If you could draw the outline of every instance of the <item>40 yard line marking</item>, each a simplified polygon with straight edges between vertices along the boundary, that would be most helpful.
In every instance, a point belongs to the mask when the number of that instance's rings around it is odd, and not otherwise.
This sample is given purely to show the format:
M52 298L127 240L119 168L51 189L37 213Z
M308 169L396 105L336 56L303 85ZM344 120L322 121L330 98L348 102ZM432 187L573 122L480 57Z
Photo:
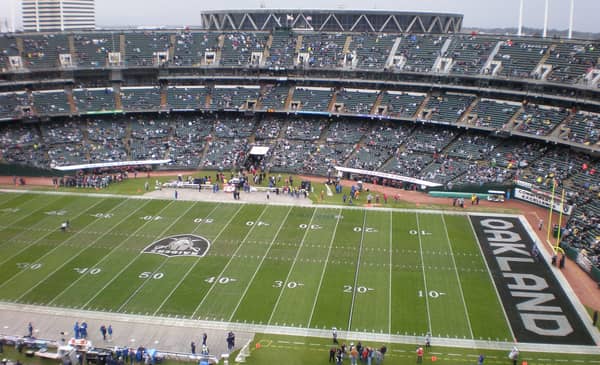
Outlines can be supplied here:
M449 236L448 232L448 228L445 221L444 214L441 214L441 216L444 227L445 236L449 246L450 251L450 255L454 268L455 275L457 280L460 292L461 300L463 304L465 316L466 318L469 331L472 340L474 337L471 324L467 306L464 296L462 285L458 272L454 256L451 242Z
M85 308L102 292L111 284L140 256L144 252L140 252L138 255L131 260L110 280L99 290L84 304L79 308ZM101 262L112 254L113 251L121 246L128 240L127 236L121 243L101 260ZM170 227L182 217L176 219L159 234L154 237L159 237L163 235ZM134 235L136 233L146 226L146 225L152 221L146 221L134 231ZM158 214L165 210L166 208L171 206L174 201L170 201L170 202L160 209L157 213Z
M231 314L229 319L230 323L242 302L255 278L257 274L269 253L279 234L289 216L289 215L293 208L291 205L285 216L273 237L273 238L263 256L256 269L250 279Z
M70 284L62 291L55 296L47 305L51 305L54 301L60 297L72 287L81 280L87 275L89 271L88 270ZM136 208L134 211L111 227L111 229L107 229L102 236L103 236L113 231L114 228L129 218L135 213L138 212L147 205L149 201L148 201ZM114 250L122 245L122 243L111 250L99 261L95 263L92 267L98 266L107 257L111 254ZM122 241L125 242L126 238Z
M74 234L67 239L50 250L40 257L36 258L36 262L42 260L49 255L63 246L67 242L68 242L78 234ZM15 279L21 274L23 274L27 270L22 270L9 278L1 284L0 283L0 288L4 287L8 283ZM56 231L52 231L27 246L11 257L12 259L21 252L29 247L31 247L35 244L40 241L44 238L55 232ZM107 199L101 199L96 203L91 206L87 209L80 212L80 214L76 215L75 219L86 213L102 202L103 202ZM86 225L82 228L84 229L93 223L96 220L92 220L89 224ZM0 266L6 262L6 260L0 264Z
M314 208L308 227L305 231L293 261L281 289L268 321L267 324L270 324L277 309L284 291L298 258L304 244L306 238L310 230L309 228L312 224L316 213L318 208Z
M57 267L50 273L45 276L49 278L61 269L71 262L82 253L99 241L103 237L111 231L106 230L103 234L99 235L96 239L91 242L89 246L83 246L83 248L73 255L62 264ZM17 300L18 301L24 297L30 292L39 286L43 281L41 281L35 284L20 296ZM124 203L129 201L128 199L124 199L123 201L113 207L109 212L113 211L124 204ZM102 219L98 217L87 226L86 228ZM84 230L80 230L77 234L73 235L73 237L80 233L86 233L85 228Z
M121 312L121 311L137 294L146 284L152 280L151 277L147 277L136 289L121 305L117 310L117 312ZM183 213L179 215L179 218L175 219L157 238L163 235L172 227L183 218L184 218L191 209L199 203L195 202L189 206ZM151 271L155 272L159 272L165 264L169 261L170 257L166 257L160 265L156 268ZM136 261L141 256L141 252L139 255L132 261Z
M363 246L366 222L367 210L364 210L363 215L363 223L361 233L361 237L356 266L353 288L349 317L348 322L348 326L347 330L351 332L351 327L354 307L356 295L356 290L358 282L360 262L362 255Z
M248 231L244 238L240 244L236 249L227 263L220 273L215 277L221 277L233 261L233 260L250 235L258 224L254 224ZM196 314L217 284L218 280L215 280L210 287L192 314L190 318L194 318ZM261 213L255 221L260 221L260 220L266 211L269 206L264 205Z
M325 274L328 264L330 255L337 230L338 225L341 217L342 210L338 208L337 220L332 234L328 251L323 267L318 287L317 292L314 299L311 311L306 327L310 327L314 313L316 305L320 292Z
M201 260L197 260L186 272L159 306L152 315L155 316L165 304L168 300L179 287ZM212 245L214 245L217 241L220 236L231 223L245 205L246 204L240 204L237 210L231 217L228 221L221 229L213 240ZM206 217L210 217L217 208L221 206L219 203ZM197 227L201 225L199 223ZM198 229L196 228L194 232Z
M420 228L419 215L420 214L416 213L416 219L418 234L417 234L419 242L419 248L421 260L421 264L423 280L425 293L424 298L425 296L427 314L428 318L428 327L429 331L428 332L433 334L432 329L431 318L430 313L430 309L427 292L428 293L426 276L425 271L425 266L422 247L421 230Z

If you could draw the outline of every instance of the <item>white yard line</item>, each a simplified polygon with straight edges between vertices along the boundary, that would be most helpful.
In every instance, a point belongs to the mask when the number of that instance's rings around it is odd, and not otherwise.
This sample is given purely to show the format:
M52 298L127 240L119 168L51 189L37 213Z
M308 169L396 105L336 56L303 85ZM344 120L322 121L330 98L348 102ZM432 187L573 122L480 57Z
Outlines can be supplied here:
M140 290L142 290L145 285L152 280L151 276L147 277L136 289L116 311L119 312L135 297ZM169 229L183 218L192 208L198 204L197 202L191 204L189 208L186 209L183 213L178 216L180 217L176 219L161 233L161 237ZM159 272L165 264L169 261L170 257L166 257L163 261L158 267L153 270L153 272ZM133 261L137 260L140 256L139 254Z
M96 293L93 297L89 299L86 303L81 306L81 308L85 308L102 292L111 284L130 266L137 260L137 258L143 254L143 249L131 260L110 280L99 290ZM126 238L108 254L104 256L102 260L99 263L103 261L111 255L113 251L114 251L127 242L127 238ZM163 230L160 234L154 237L160 237L182 217L176 219ZM152 221L146 221L133 232L136 233L142 229ZM157 214L163 211L172 204L175 200L171 201L158 211Z
M257 274L262 266L263 263L268 255L280 232L288 218L290 213L293 208L290 207L281 223L273 237L273 238L268 247L262 258L250 279L247 284L244 290L230 316L228 321L232 321L235 314L241 304Z
M168 295L159 306L152 315L155 316L173 294L181 285L188 276L201 260L196 260L190 268L186 272L181 278L177 284L176 284ZM220 230L216 236L213 240L212 245L217 241L221 234L222 234L239 212L245 205L239 205L239 206L235 213L231 215L230 219L228 221ZM219 203L207 216L209 218L220 205ZM197 224L199 225L193 231L194 233L201 224Z
M281 290L272 311L267 324L270 324L274 316L279 305L280 301L296 263L299 255L302 249L307 236L309 232L315 216L318 209L314 209L309 223L306 229L297 251L291 266L281 288Z
M468 310L467 305L465 300L461 282L453 252L452 245L449 236L448 232L448 228L445 221L444 214L441 214L442 222L443 222L446 239L450 250L450 255L454 268L456 279L458 283L460 294L461 300L463 304L464 312L468 327L471 338L473 339L474 337L471 324Z
M497 287L488 264L477 235L475 229L471 220L469 216L466 217L472 230L473 235L476 241L481 255L481 259L482 259L486 267L489 278L493 286L496 293L497 299L500 306L504 315L507 326L509 328L513 341L516 340L515 334L514 333L510 322L505 309Z
M231 256L229 260L221 271L216 277L216 278L198 305L195 309L190 318L194 318L196 314L210 294L216 286L218 282L218 280L225 272L231 264L239 251L244 245L250 235L258 224L254 224L249 230L239 245ZM265 204L261 213L256 220L258 222L267 210L269 206Z
M393 214L391 211L389 214L390 218L389 239L389 276L388 309L388 333L391 333L392 315L392 278L393 258L392 260L393 254L393 249L392 245L393 239Z
M102 234L92 241L89 246L83 246L77 253L71 254L69 259L66 259L64 263L55 268L52 272L46 275L47 279L53 275L69 263L71 262L83 252L96 243L103 237L111 231L107 230ZM17 301L21 300L24 297L30 292L39 286L43 281L43 280L32 286L17 299ZM121 206L129 200L125 199L120 203L116 205L111 209L107 212L112 212ZM102 219L103 218L98 217L87 226L86 228ZM89 233L84 229L72 236L77 236L77 234L82 233Z
M341 214L341 210L338 210L337 220L332 234L329 246L328 251L323 267L318 287L317 292L314 299L310 315L306 327L309 327L312 321L317 302L325 275L326 269L328 265L329 259L335 238L339 222L342 216Z
M433 335L432 329L432 325L430 312L430 308L428 299L427 278L426 280L425 266L423 254L421 234L419 219L419 215L420 214L416 213L416 219L418 234L417 234L419 242L419 247L421 262L423 280L424 288L424 295L426 303L426 307L428 320L428 332Z
M367 210L364 210L363 217L363 223L361 233L361 238L359 247L354 280L350 311L349 310L349 315L347 331L351 332L351 327L353 314L354 306L356 295L360 265L360 261L362 256L362 252L364 239L365 229L366 222Z
M78 234L74 234L67 239L60 243L40 257L36 258L35 261L38 262L42 260L49 255L63 246L65 243L70 241L80 233L76 233ZM0 263L0 267L7 261L13 258L20 253L26 249L33 246L35 244L56 231L52 231L47 234L34 241L32 244L28 245L14 255L13 255L8 259ZM28 270L22 270L0 284L0 288L4 287L5 285L21 275ZM97 205L106 200L102 199L96 203L91 206L87 209L83 210L77 215L76 214L75 219L79 217L92 209ZM87 227L95 221L93 221L82 228Z

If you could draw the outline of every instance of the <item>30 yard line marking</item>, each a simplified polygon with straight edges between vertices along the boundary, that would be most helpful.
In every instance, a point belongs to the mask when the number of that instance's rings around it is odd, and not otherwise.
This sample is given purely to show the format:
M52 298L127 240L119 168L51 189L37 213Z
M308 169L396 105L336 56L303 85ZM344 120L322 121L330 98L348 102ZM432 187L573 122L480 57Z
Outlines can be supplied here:
M244 290L230 316L229 321L231 322L236 312L241 304L257 274L266 258L268 255L280 232L288 218L290 213L294 208L290 207L281 223L273 237L268 247L260 261L256 269L247 284Z
M450 251L450 255L454 268L454 270L459 289L461 300L463 304L464 311L467 322L468 327L471 338L474 338L468 310L466 302L464 297L464 293L462 288L462 284L458 272L454 256L451 242L449 236L448 232L448 228L446 224L444 214L441 214L442 221L444 226L444 230L446 238Z
M329 259L332 249L341 215L342 210L338 209L337 219L332 233L327 255L325 261L319 282L317 292L314 299L310 315L306 327L310 327L318 299L322 285Z
M428 293L426 276L425 269L424 259L423 255L422 244L421 232L419 218L419 213L416 213L416 219L418 234L417 234L419 242L419 247L421 262L422 273L425 293L424 298L425 296L427 314L428 318L428 332L433 334L432 329L431 317L430 313L430 309L427 292Z
M144 253L140 252L131 260L111 279L99 290L84 304L79 308L85 308L102 292L111 284L130 266L131 266L136 259ZM160 237L181 218L181 216L176 219L169 225L158 235L154 237ZM171 201L158 211L157 214L160 213L172 205L175 201ZM139 231L152 221L146 221L133 232L136 233ZM127 242L127 238L125 238L115 249ZM113 250L102 259L101 262L112 254Z
M309 228L312 224L318 208L313 208L314 210L307 228L304 233L303 237L298 248L295 256L281 289L275 304L273 308L267 324L270 324L277 309L284 292L286 286L297 261L297 259L301 251L306 238L310 230Z
M89 246L84 246L76 253L71 255L69 259L65 260L65 262L57 267L50 273L45 276L49 278L69 263L71 262L83 252L100 240L103 237L111 231L106 230L103 234L99 235L96 239L91 242ZM42 280L31 287L18 298L17 301L21 300L24 297L30 292L36 288L44 282ZM119 207L123 205L124 203L129 201L128 199L124 199L124 200L109 210L110 213L115 210ZM95 223L100 221L102 218L98 217L89 224L86 228ZM86 233L86 229L82 229L75 234L70 238L76 237L79 233Z
M87 271L79 277L68 285L65 289L56 295L47 305L51 305L55 300L63 295L67 291L77 283L84 277L88 275L89 271ZM148 204L148 200L147 202L140 206L131 213L111 227L111 229L107 229L102 236L106 235L110 232L112 232L114 228L129 218L134 214L138 212ZM95 263L92 267L97 266L117 248L121 246L122 243L112 249L99 261ZM127 240L125 239L122 241L124 242Z
M250 228L242 241L231 256L229 260L219 274L217 278L222 276L231 264L239 251L244 245L250 235L258 224L254 224ZM207 291L202 299L195 309L190 318L194 318L196 314L201 307L209 296L209 295L216 286L219 280L215 280L211 285L208 291ZM269 206L264 205L261 213L255 221L260 221L260 220L266 211Z
M53 252L57 250L63 246L67 242L78 234L74 234L67 239L50 250L40 257L36 258L35 262L42 260ZM18 272L11 277L7 279L1 284L0 283L0 288L4 287L5 285L13 280L26 271L27 270L22 270ZM33 246L35 244L40 241L44 238L55 232L56 231L52 231L45 235L39 239L34 241L31 245L28 245L10 258L13 258L21 252L29 247ZM91 206L86 210L82 210L79 214L75 216L75 220L79 217L92 209L97 205L106 200L107 199L101 199L96 203ZM96 220L93 220L88 224L83 227L84 228L91 224ZM0 263L0 266L6 262L6 261Z
M166 303L173 294L181 285L188 276L201 260L197 260L187 271L182 277L177 284L176 284L168 295L159 306L152 315L155 316ZM239 204L237 211L233 214L231 216L227 223L223 226L213 240L212 245L214 245L217 241L220 236L230 224L233 220L238 214L245 205L246 204ZM210 217L218 207L222 206L219 203L206 217ZM200 225L200 224L194 229L194 233Z
M367 210L364 210L363 215L363 223L361 233L361 238L358 252L358 256L356 264L355 276L354 280L352 296L350 309L347 330L351 332L351 327L355 300L359 274L360 262L362 255L363 245L365 230L366 222Z
M152 276L150 276L144 280L136 289L121 305L117 310L117 312L121 312L121 311L137 294L146 284L152 280ZM176 219L164 230L158 238L163 235L180 220L185 217L188 212L195 206L199 203L194 202ZM160 265L156 268L151 271L155 272L159 272L165 264L169 261L170 257L166 257ZM141 255L141 252L140 254L132 261L136 261ZM133 264L133 262L130 263Z

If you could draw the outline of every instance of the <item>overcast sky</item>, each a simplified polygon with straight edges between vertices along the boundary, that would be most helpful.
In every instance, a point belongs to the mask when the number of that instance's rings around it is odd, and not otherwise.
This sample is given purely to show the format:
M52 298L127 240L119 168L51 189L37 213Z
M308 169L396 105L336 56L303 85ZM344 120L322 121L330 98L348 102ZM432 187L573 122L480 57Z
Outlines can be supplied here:
M262 6L269 8L292 8L292 1L272 0L222 0L218 1L202 0L96 0L97 26L107 25L111 26L126 25L199 25L199 15L203 10L222 9L250 9ZM304 0L300 2L302 8L321 8L406 10L450 12L465 14L463 26L468 27L480 27L484 28L517 26L519 0L338 0ZM600 0L575 0L575 30L600 33ZM549 29L568 29L570 0L550 0ZM543 24L543 12L545 0L525 0L524 26L542 28ZM8 0L0 0L0 17L4 17L8 12Z

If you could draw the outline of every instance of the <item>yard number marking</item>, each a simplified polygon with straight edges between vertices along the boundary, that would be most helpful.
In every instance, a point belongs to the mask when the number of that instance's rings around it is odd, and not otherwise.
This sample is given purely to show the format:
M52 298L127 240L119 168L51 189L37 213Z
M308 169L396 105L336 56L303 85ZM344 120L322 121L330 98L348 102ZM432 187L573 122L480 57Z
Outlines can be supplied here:
M356 287L356 290L354 290L352 285L344 285L344 293L351 293L354 291L357 293L363 294L368 292L369 291L373 291L376 289L363 286L360 286Z
M424 230L419 231L415 229L409 231L409 234L413 235L417 235L419 234L424 236L427 235L432 235L432 233Z
M438 298L443 295L445 295L447 294L443 292L439 292L434 290L431 290L427 293L430 298ZM419 290L418 293L418 297L424 297L424 292L423 290Z
M111 213L97 213L95 214L91 214L92 217L102 219L108 219L113 217L113 214Z
M94 268L88 269L90 268L85 267L87 268L74 268L74 271L78 272L80 274L84 274L87 272L91 275L96 275L100 273L102 269L98 268ZM89 271L87 270L89 269Z
M147 215L139 218L145 221L157 221L163 219L163 217L161 216L157 216Z
M237 281L237 279L228 277L217 277L213 276L203 280L206 282L210 284L216 283L223 284L228 284L228 283Z
M16 264L19 269L26 270L24 269L36 270L40 269L42 266L42 264L40 263L18 263Z
M378 230L374 228L370 227L365 227L364 230L364 232L369 233L374 233L378 232ZM362 232L363 230L363 228L358 226L356 227L354 227L353 230L355 232Z
M138 277L141 279L152 279L156 280L161 279L165 276L164 275L162 272L154 272L156 273L150 272L141 272Z
M301 229L305 229L310 228L308 229L315 230L322 229L322 226L317 224L300 224L299 227Z
M256 224L256 226L270 226L270 224L262 221L256 221L258 222L251 221L247 221L246 224L248 226L252 226Z
M290 289L293 289L299 287L304 286L304 284L299 282L289 281L285 286L286 287ZM273 287L276 288L280 288L284 287L284 282L285 281L276 280L278 281L274 281Z
M199 223L210 224L214 222L214 219L210 218L196 218L192 221L195 223Z

